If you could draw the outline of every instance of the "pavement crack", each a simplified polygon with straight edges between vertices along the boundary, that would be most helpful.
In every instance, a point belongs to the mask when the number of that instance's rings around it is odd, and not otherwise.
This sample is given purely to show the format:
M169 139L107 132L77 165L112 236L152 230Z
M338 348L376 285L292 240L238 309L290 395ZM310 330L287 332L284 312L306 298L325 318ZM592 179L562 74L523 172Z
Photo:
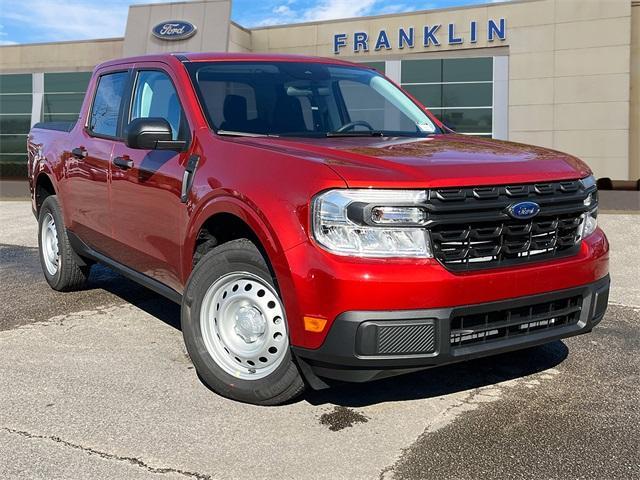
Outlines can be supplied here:
M148 464L139 458L115 455L88 447L73 443L56 436L41 435L28 432L7 427L0 427L0 430L16 435L31 439L46 440L60 444L66 447L78 450L90 455L94 455L104 459L125 462L144 469L151 473L158 474L163 474L174 473L189 478L193 478L199 480L214 480L210 475L169 467L154 467Z

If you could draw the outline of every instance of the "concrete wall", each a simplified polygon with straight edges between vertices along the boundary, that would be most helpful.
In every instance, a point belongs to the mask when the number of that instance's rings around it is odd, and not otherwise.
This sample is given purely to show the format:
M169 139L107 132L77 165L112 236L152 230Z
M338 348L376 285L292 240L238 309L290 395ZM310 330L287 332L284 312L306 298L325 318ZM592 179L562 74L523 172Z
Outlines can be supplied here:
M509 139L553 148L580 156L589 163L598 176L626 179L630 173L629 150L630 140L629 125L631 32L631 0L528 0L507 3L406 14L257 29L252 30L252 47L254 51L312 54L333 57L333 34L346 33L352 38L354 32L363 31L375 36L383 28L390 32L413 26L419 31L425 25L456 23L456 33L468 39L470 21L475 20L481 28L477 44L448 45L444 42L438 47L423 48L419 41L414 49L369 51L356 54L346 49L338 57L354 60L408 57L412 56L436 58L470 54L489 55L507 46L509 58ZM486 20L502 18L507 20L507 41L487 42Z
M640 179L640 1L634 1L632 8L632 30L631 53L631 87L630 91L631 95L630 112L630 160L629 173L630 179Z
M11 45L0 47L0 73L17 73L90 71L99 63L116 58L122 57L123 51L123 38L53 43L43 44Z
M251 52L252 43L251 31L233 22L231 22L230 26L228 48L228 52Z
M125 56L139 55L148 53L198 51L227 51L230 26L231 0L198 0L200 1L145 5L132 5L129 10L127 22L123 52ZM197 27L197 33L188 39L173 41L160 40L153 36L151 32L153 27L166 20L181 20L190 22Z

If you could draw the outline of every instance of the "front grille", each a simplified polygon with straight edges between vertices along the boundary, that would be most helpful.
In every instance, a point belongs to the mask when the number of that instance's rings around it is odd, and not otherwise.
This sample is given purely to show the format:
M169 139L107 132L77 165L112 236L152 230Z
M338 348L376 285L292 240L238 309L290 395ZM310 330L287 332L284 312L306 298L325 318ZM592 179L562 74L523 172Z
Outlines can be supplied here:
M427 208L429 215L429 229L435 258L450 270L456 271L498 267L574 254L578 251L584 212L595 206L597 201L595 189L586 191L578 180L539 184L531 184L430 190ZM540 213L530 220L513 219L508 212L509 206L522 201L531 201L540 205ZM583 203L589 194L593 194L593 203L588 207Z
M518 336L526 335L536 332L575 324L579 321L582 302L582 296L573 296L567 298L514 308L509 308L495 311L456 316L451 319L450 328L450 342L453 348L474 344L490 342Z

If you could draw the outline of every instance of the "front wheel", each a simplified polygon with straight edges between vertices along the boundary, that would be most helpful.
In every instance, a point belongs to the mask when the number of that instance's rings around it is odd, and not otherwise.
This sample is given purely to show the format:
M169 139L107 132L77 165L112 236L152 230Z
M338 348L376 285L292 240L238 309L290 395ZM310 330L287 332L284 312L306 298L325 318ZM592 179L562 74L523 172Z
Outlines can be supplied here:
M285 310L264 259L254 244L247 240L241 239L226 243L213 249L200 260L192 274L183 297L182 314L182 329L187 349L201 379L214 391L229 398L259 405L277 405L298 396L304 390L304 384L290 353Z

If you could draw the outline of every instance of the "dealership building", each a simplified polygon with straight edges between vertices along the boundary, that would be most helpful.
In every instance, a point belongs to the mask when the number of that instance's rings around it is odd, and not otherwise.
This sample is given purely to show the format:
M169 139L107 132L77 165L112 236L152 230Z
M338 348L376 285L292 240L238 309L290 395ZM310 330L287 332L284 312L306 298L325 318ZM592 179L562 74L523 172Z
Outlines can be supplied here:
M40 121L71 120L77 118L93 66L110 59L156 52L219 51L316 55L364 63L379 69L430 108L433 113L458 132L538 145L571 153L585 160L598 176L619 180L634 180L640 178L640 0L525 0L338 20L248 28L231 21L231 0L200 0L191 2L133 5L129 10L124 38L116 38L4 46L0 47L0 173L3 178L26 175L25 141L29 127Z

